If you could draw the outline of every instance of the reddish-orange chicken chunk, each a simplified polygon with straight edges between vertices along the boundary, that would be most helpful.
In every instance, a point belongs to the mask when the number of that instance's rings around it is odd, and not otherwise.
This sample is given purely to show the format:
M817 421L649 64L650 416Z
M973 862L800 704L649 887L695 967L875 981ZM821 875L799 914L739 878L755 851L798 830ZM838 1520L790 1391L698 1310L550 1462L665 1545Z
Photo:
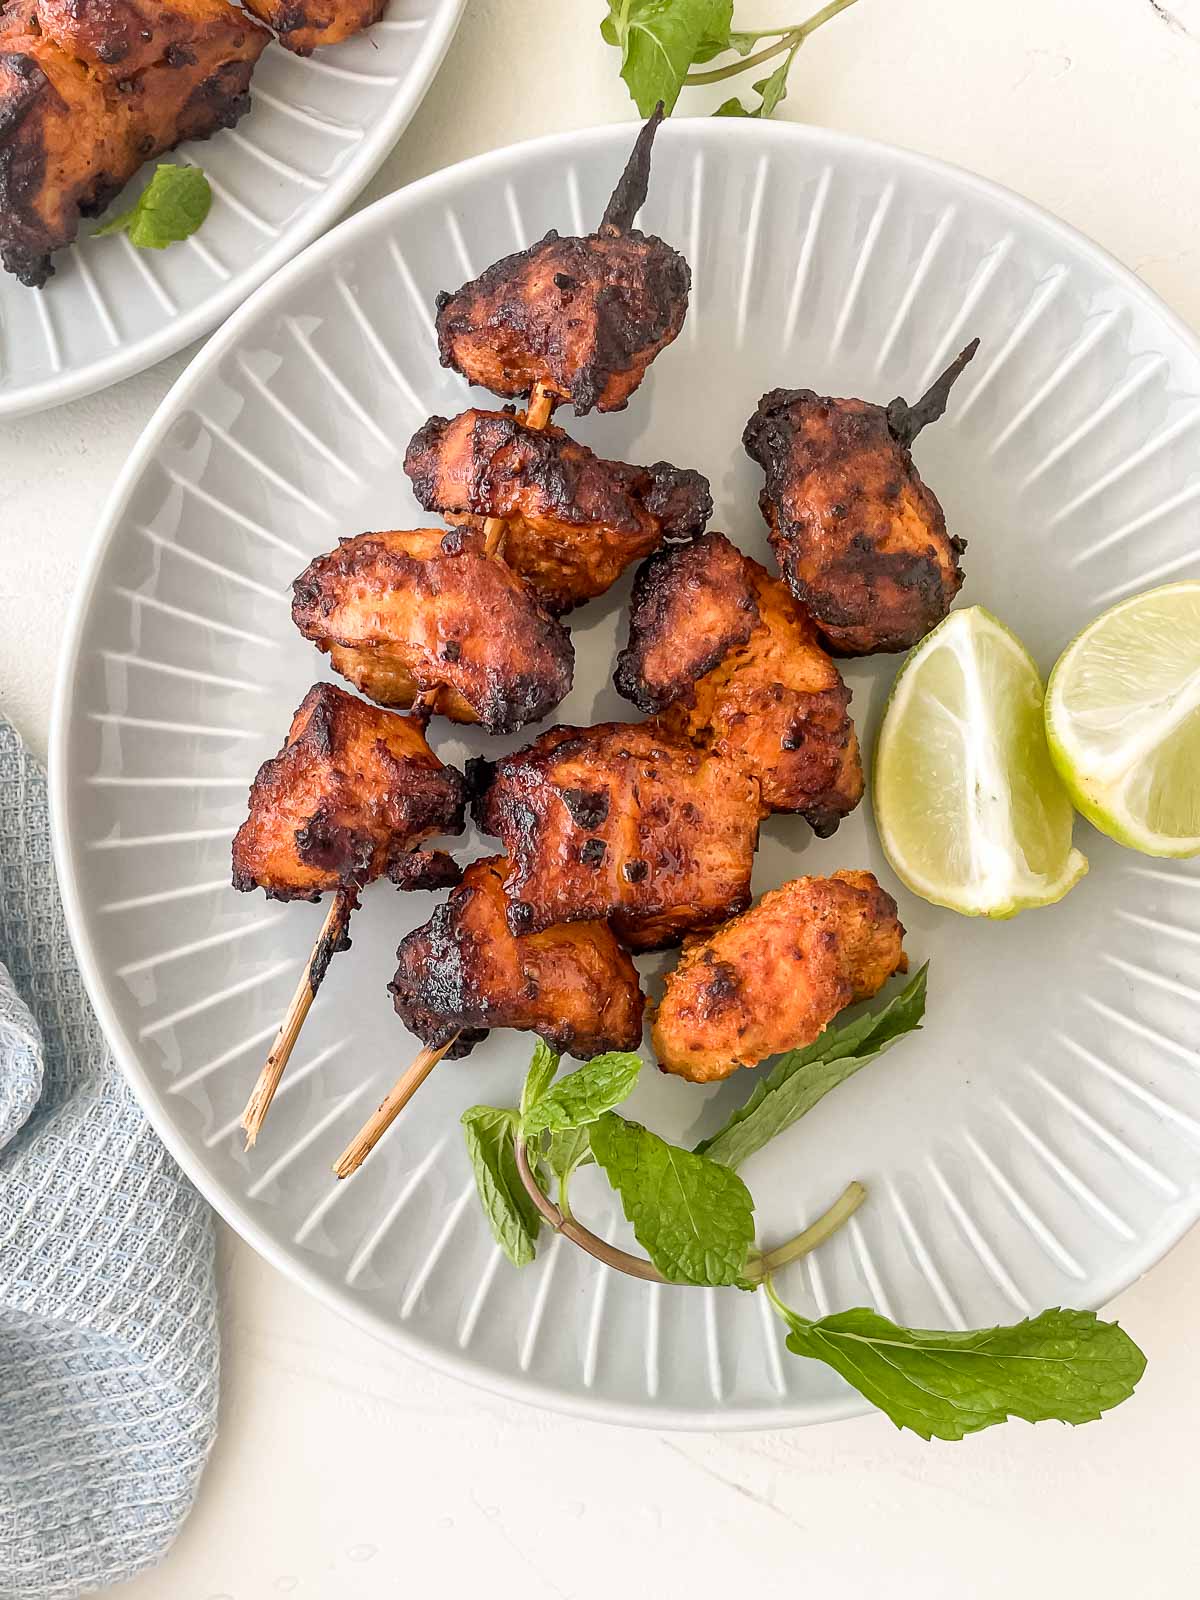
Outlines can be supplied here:
M584 1059L609 1050L636 1050L642 1037L643 998L634 964L603 921L577 922L549 927L538 933L514 936L507 925L504 883L510 866L502 856L474 861L464 872L462 883L424 925L405 937L397 952L399 964L391 988L398 1015L425 1044L435 1048L454 1038L449 1056L463 1056L494 1026L537 1032L554 1050Z
M763 811L758 784L735 763L709 755L648 725L605 724L590 728L558 728L497 763L471 762L468 779L476 789L475 815L483 830L501 838L511 865L505 884L509 927L516 933L535 932L556 923L608 917L621 940L638 951L677 944L685 933L710 928L749 902L753 858Z
M811 1044L846 1005L873 997L893 974L908 970L896 904L868 871L839 871L829 878L799 878L766 895L752 909L732 919L708 938L689 941L677 966L670 975L652 1026L652 1043L661 1067L694 1082L710 1082L776 1054Z
M914 407L898 399L885 408L859 399L831 399L807 390L774 390L764 396L744 432L743 445L767 476L759 501L783 576L835 653L852 656L908 650L945 617L964 579L958 560L966 542L948 534L942 509L913 464L910 447L920 430L943 413L951 387L977 348L978 341L968 347Z
M336 550L317 558L295 581L292 615L299 630L328 654L335 669L373 699L385 705L411 706L417 695L436 696L436 710L456 722L479 722L491 733L511 732L546 715L570 691L575 653L567 630L547 612L524 581L497 557L486 554L479 537L465 530L422 529L365 534L341 542Z
M661 118L661 110L645 124L597 233L582 237L561 237L555 230L530 248L502 259L460 290L438 296L436 324L442 364L461 373L469 381L506 397L526 396L539 382L556 397L570 400L577 413L623 409L656 355L679 334L687 307L691 273L684 258L662 240L635 230L631 224L647 193L652 142Z
M848 712L850 694L832 660L820 646L811 622L785 586L716 532L650 559L639 573L631 602L628 645L618 658L615 681L619 691L644 711L658 713L657 724L666 731L741 763L760 783L764 804L772 810L802 813L819 835L828 836L862 797L863 779L857 739Z
M24 284L40 288L53 272L52 254L75 239L81 217L100 215L144 162L186 140L201 139L236 123L249 106L249 77L271 36L226 0L15 0L0 12L0 262Z
M450 421L434 416L412 437L404 464L419 504L455 523L480 528L489 516L504 519L503 558L531 584L549 610L557 615L606 591L629 565L667 542L688 539L701 532L713 508L708 483L699 473L660 462L648 468L602 459L555 427L535 430L510 413L471 410Z
M316 48L341 42L368 28L380 19L388 0L244 0L247 8L276 31L280 44L295 54L309 56Z
M283 748L260 768L250 791L249 814L233 842L233 886L243 892L262 887L270 898L316 900L333 889L358 889L384 874L403 888L436 888L458 881L458 870L448 854L417 848L433 836L462 832L465 790L462 774L440 762L428 746L419 721L370 706L331 684L319 683L310 690L296 712Z

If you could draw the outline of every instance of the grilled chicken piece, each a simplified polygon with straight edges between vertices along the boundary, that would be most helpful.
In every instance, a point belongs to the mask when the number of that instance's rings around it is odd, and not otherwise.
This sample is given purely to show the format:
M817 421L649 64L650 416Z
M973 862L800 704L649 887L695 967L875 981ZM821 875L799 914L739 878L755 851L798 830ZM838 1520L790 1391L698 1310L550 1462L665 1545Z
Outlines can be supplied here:
M247 9L276 31L280 44L293 53L302 56L310 56L315 48L338 43L365 30L379 20L388 0L244 0Z
M509 733L544 717L570 691L575 653L567 630L546 611L523 580L497 557L485 554L480 538L465 530L424 529L365 534L341 541L337 549L316 559L294 582L293 619L301 632L328 653L335 669L380 704L407 707L421 693L437 691L437 710L454 721L481 724L491 733Z
M763 809L757 782L736 764L704 752L653 727L612 723L589 728L559 727L493 764L477 760L469 765L468 781L475 790L474 813L483 831L500 837L511 865L505 883L508 923L514 934L537 932L554 924L609 917L620 940L637 951L677 944L685 933L708 929L749 903L752 865Z
M143 163L187 140L201 139L236 123L249 106L249 77L271 36L226 0L15 0L0 15L0 263L28 286L40 288L53 273L52 253L75 239L81 217L100 215Z
M695 1082L711 1082L777 1053L811 1044L846 1005L873 997L893 974L908 970L896 904L868 871L840 871L827 878L799 878L764 896L757 905L704 940L689 941L675 970L667 978L664 996L652 1024L652 1044L662 1068Z
M975 340L912 408L899 398L885 408L859 399L824 398L809 390L774 390L764 396L743 434L744 447L767 475L759 501L782 572L794 595L806 606L833 653L852 656L909 650L946 615L964 579L958 560L966 541L948 535L942 509L913 464L909 447L923 427L943 414L952 385L978 348Z
M550 927L538 933L515 936L508 929L503 885L510 866L502 855L474 861L464 872L462 883L424 926L407 935L397 950L399 964L391 988L397 1013L425 1045L436 1048L458 1034L448 1056L461 1058L494 1026L538 1033L554 1050L584 1059L609 1050L635 1050L641 1042L644 1001L634 965L604 921L580 922Z
M511 413L472 409L452 420L433 416L410 440L404 464L419 504L453 523L480 528L488 516L506 520L503 558L533 586L548 609L558 615L608 590L628 565L652 552L664 541L688 540L702 531L713 509L708 482L699 473L660 462L647 468L601 459L558 428L533 429Z
M631 602L628 645L618 658L614 680L620 693L646 713L658 713L657 725L672 737L682 738L742 764L760 783L764 806L773 811L802 813L818 835L827 837L862 798L863 778L857 739L847 708L851 697L835 665L817 641L812 623L784 585L715 531L688 545L652 557L638 573Z
M539 243L499 261L456 292L438 295L436 324L441 362L469 380L507 398L526 395L540 381L552 395L569 400L577 413L623 409L654 357L679 334L687 307L691 273L684 258L662 240L633 229L632 222L647 192L653 139L662 117L661 106L645 125L597 232L583 237L562 237L553 229Z
M233 887L246 892L261 886L269 898L318 900L322 893L341 888L358 889L384 874L403 889L440 888L458 882L459 870L447 853L416 848L435 835L461 833L464 825L465 784L461 774L435 757L417 720L371 707L330 683L320 683L312 687L295 713L284 747L261 767L250 790L249 814L233 843Z

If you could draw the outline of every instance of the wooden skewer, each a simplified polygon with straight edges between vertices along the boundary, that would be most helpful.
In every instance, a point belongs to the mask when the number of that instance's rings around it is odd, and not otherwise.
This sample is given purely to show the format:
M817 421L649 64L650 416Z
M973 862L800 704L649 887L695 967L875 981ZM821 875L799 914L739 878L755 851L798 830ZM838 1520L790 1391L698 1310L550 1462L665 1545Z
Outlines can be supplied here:
M422 1049L367 1122L346 1147L333 1169L337 1179L344 1179L356 1171L433 1069L455 1042L456 1034L442 1046Z
M355 1172L457 1038L457 1034L437 1049L424 1048L414 1059L367 1122L346 1148L333 1168L336 1178L343 1179ZM540 381L534 386L526 414L526 426L539 429L546 426L552 414L554 399ZM501 553L507 523L503 518L486 518L483 532L485 552L490 555ZM438 690L421 693L413 704L413 713L430 716L435 711Z
M292 997L261 1072L242 1114L241 1125L246 1135L245 1148L249 1151L254 1146L299 1034L334 954L347 947L346 934L351 915L358 905L357 890L343 887L336 891L312 950L309 961Z

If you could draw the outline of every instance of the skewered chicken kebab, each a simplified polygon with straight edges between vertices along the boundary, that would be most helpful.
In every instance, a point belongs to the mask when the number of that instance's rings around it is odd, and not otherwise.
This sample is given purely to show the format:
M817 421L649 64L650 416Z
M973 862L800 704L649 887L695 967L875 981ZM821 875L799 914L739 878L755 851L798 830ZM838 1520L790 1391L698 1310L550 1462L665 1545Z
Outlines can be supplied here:
M511 866L505 881L508 926L515 933L537 932L556 923L607 917L621 941L638 952L676 945L685 934L708 930L749 904L753 857L765 808L757 779L735 762L707 752L654 726L611 723L588 728L559 727L493 764L478 759L468 765L468 779L476 791L472 812L481 829L500 838Z
M820 397L810 390L774 390L763 396L742 437L745 449L767 474L759 502L782 574L796 598L806 607L831 652L849 656L908 650L945 617L964 579L958 560L966 542L948 535L942 509L912 463L911 445L923 428L943 415L952 386L979 348L975 339L913 407L898 398L885 407L861 400Z
M735 761L758 781L765 810L801 813L819 836L827 837L862 798L863 776L857 738L847 709L851 695L832 660L818 643L812 622L784 585L720 534L711 531L691 544L653 556L638 573L630 606L628 643L618 658L614 679L619 692L645 712L656 715L654 725L666 734Z
M562 999L553 988L575 993L574 1011L587 1015L590 971L601 970L619 998L632 1049L640 1037L640 1020L625 999L637 975L618 945L644 952L679 943L685 934L710 930L751 901L750 878L763 808L757 781L736 764L662 735L653 725L609 724L591 728L558 727L494 764L478 760L469 765L469 780L479 788L473 810L482 830L500 836L506 855L487 860L488 922L501 952L515 940L515 959L530 986L518 999L511 986L511 965L496 969L465 960L458 917L426 941L427 929L402 944L394 993L397 1011L427 1043L347 1149L333 1170L341 1178L354 1172L442 1056L458 1053L459 1027L472 1031L487 1019L540 1032L547 1038ZM574 1054L588 1054L579 1020L570 1020ZM431 980L424 967L432 949L448 957ZM543 962L559 977L546 980Z
M466 784L457 769L443 765L428 747L419 720L374 708L329 683L311 687L295 714L282 750L262 765L250 790L249 814L233 841L233 887L246 893L260 887L273 899L316 901L331 891L334 897L310 959L243 1116L248 1147L254 1143L299 1032L333 955L348 946L347 927L363 886L385 876L402 889L432 889L457 883L460 872L450 855L421 847L433 836L463 832Z
M442 364L461 373L468 381L509 399L524 396L539 382L552 397L569 400L577 413L623 409L656 355L679 334L686 311L691 278L688 264L673 247L632 227L647 194L653 141L664 114L661 103L643 127L597 232L583 237L562 237L553 229L534 246L499 260L459 290L438 296L436 326Z
M122 0L118 3L81 5L78 0L11 0L0 8L0 263L24 284L39 289L53 273L52 253L74 241L81 217L98 216L145 162L187 140L203 139L236 123L249 108L249 78L271 35L226 0Z
M553 233L530 249L499 262L456 293L438 297L437 327L443 363L508 398L534 391L527 415L473 410L453 421L431 418L411 442L405 463L421 504L481 537L484 554L500 554L533 585L549 611L561 612L606 589L628 564L664 541L699 534L712 510L706 480L663 463L647 469L602 460L547 425L553 399L569 399L578 412L624 407L655 355L678 334L686 311L690 272L684 259L662 241L640 234L631 224L647 193L653 137L662 118L661 108L642 129L597 234L567 240ZM750 866L761 813L755 784L735 773L728 794L705 756L656 738L650 741L684 793L676 815L670 780L656 786L653 771L640 780L660 814L646 836L663 862L678 859L670 890L660 892L658 866L631 856L622 866L626 887L645 881L630 917L614 922L618 934L642 949L676 939L675 923L706 927L733 902L748 903ZM442 1029L404 1074L337 1168L340 1176L352 1171L457 1036ZM558 922L589 922L608 915L608 905L593 916L579 909L524 925L505 910L510 935L519 939L551 929ZM406 662L405 675L416 679L423 711L437 706L435 682L461 688L426 660L424 683ZM699 800L711 810L741 811L730 830L714 817L682 851L681 840L701 815ZM309 636L325 633L324 619L296 617ZM643 736L629 729L626 766ZM587 875L594 873L599 838L592 838ZM374 676L356 679L373 694L381 687ZM567 930L555 929L555 944L572 947ZM386 648L380 629L369 637L373 649ZM697 894L708 911L697 911L686 903ZM334 662L363 672L362 660Z
M250 107L249 80L272 36L247 11L273 26L285 48L306 56L316 46L338 42L379 20L386 0L247 0L244 9L223 0L0 0L0 264L29 287L41 288L53 272L52 253L75 240L81 218L100 215L143 164L186 141L204 139L236 124Z
M495 1026L535 1032L555 1050L586 1059L609 1050L635 1050L641 1042L644 1001L635 967L604 921L576 922L518 936L508 926L503 885L509 866L503 857L486 857L470 864L461 882L425 925L408 934L398 946L398 968L390 986L397 1014L427 1046L336 1163L336 1176L345 1177L355 1171L438 1060L465 1056Z
M419 504L454 524L477 529L486 516L505 520L504 560L525 578L550 612L559 615L606 591L628 566L668 542L687 540L702 532L713 509L708 482L700 473L659 462L647 468L602 459L555 426L536 431L512 413L472 409L451 420L433 416L411 439L404 465Z
M675 970L667 976L665 992L652 1023L651 1038L661 1067L697 1083L711 1082L775 1054L811 1044L846 1005L873 997L893 974L908 970L896 904L869 871L839 871L827 878L798 878L763 896L756 906L728 922L708 939L689 940Z

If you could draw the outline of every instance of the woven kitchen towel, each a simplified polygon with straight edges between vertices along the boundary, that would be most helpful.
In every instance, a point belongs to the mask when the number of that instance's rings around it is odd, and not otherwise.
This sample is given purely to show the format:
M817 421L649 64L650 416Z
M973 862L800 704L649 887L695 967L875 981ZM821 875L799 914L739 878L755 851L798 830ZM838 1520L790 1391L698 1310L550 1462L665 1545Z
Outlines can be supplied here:
M160 1558L187 1514L215 1430L218 1364L212 1228L209 1213L157 1140L108 1052L84 991L68 938L52 865L45 779L8 722L0 716L0 1597L4 1600L59 1600L124 1579Z

